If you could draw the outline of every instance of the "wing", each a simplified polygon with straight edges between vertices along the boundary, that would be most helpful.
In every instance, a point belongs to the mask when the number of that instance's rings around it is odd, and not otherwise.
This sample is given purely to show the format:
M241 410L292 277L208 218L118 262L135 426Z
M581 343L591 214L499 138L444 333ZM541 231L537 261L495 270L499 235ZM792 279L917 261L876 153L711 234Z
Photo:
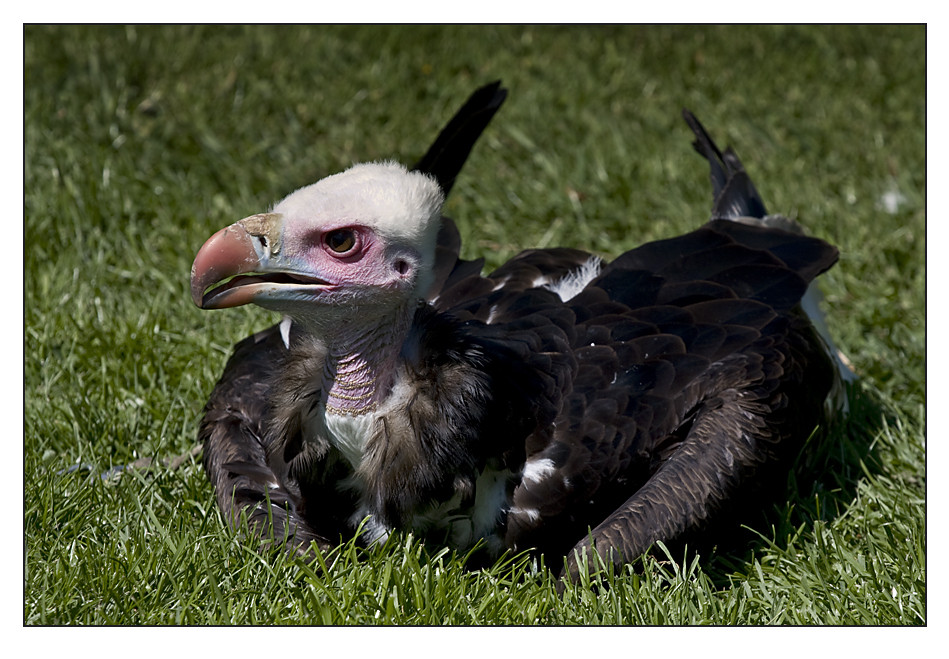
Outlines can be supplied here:
M508 519L508 545L563 555L592 528L594 547L605 557L621 562L638 556L657 540L672 542L698 531L741 499L741 490L760 484L766 467L778 463L804 440L820 419L821 404L833 377L826 357L805 319L794 310L811 279L834 263L837 250L814 238L718 220L690 234L645 245L616 259L581 293L562 305L574 316L570 350L575 369L549 433L529 439L527 459ZM508 318L498 318L495 325L502 329Z

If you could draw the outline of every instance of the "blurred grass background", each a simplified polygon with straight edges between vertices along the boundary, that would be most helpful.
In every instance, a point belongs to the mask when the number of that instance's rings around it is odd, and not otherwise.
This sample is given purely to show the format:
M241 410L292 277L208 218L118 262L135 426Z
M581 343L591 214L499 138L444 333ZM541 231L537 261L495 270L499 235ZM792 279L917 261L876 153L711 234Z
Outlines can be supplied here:
M501 624L570 623L920 624L925 622L925 27L916 26L598 26L594 27L322 26L25 26L25 60L25 620L28 624L301 623ZM862 377L850 422L802 459L791 479L788 506L773 513L773 527L744 554L644 562L628 573L610 576L610 589L571 588L558 600L549 574L520 558L480 572L465 572L461 557L419 546L407 535L372 551L344 545L338 563L325 573L276 557L261 557L223 528L200 464L129 474L107 483L91 475L144 456L173 457L193 448L199 414L234 342L273 320L259 308L202 313L190 303L188 280L192 255L214 230L268 206L294 189L362 160L393 158L412 163L474 87L501 78L511 96L476 148L445 209L462 230L465 257L485 256L494 267L524 247L569 245L612 256L646 241L688 231L705 221L710 204L706 165L693 153L680 108L693 109L721 146L734 145L771 210L788 214L842 250L840 263L822 279L831 331ZM77 463L91 469L62 473Z

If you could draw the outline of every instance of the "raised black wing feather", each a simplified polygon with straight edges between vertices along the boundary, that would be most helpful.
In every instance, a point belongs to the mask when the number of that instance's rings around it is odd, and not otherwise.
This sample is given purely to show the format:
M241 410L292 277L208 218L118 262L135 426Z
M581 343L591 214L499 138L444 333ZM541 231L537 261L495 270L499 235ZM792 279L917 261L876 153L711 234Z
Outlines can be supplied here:
M746 173L736 154L729 148L721 152L697 118L686 108L681 114L696 136L693 146L697 152L709 161L714 201L711 219L736 219L741 217L764 218L767 214L764 203L750 178Z
M474 145L506 98L507 90L500 87L500 80L477 89L441 132L424 156L414 165L413 170L428 173L435 177L447 196Z

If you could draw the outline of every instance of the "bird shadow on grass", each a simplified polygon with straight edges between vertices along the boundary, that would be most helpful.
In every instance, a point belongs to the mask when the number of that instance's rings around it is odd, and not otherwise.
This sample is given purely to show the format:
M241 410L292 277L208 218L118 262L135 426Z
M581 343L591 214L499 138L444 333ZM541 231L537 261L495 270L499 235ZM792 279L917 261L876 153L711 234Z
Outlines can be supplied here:
M719 542L707 555L706 572L715 586L726 587L730 584L729 575L745 572L757 553L766 548L786 550L796 538L819 522L829 523L844 514L856 497L860 481L865 477L882 473L883 469L876 440L884 426L895 418L880 396L867 386L858 384L848 385L849 415L824 430L818 429L798 454L788 475L784 494L748 516L728 538L715 538Z

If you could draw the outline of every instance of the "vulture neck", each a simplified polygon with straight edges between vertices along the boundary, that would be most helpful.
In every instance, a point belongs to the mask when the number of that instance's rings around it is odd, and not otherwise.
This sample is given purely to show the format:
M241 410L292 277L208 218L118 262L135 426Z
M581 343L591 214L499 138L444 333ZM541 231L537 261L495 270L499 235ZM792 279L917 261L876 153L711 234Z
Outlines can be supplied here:
M328 343L328 353L324 368L323 380L324 402L327 413L355 417L374 412L387 396L393 385L401 349L413 317L413 304L407 304L394 314L378 317L357 327L342 327L335 338Z

